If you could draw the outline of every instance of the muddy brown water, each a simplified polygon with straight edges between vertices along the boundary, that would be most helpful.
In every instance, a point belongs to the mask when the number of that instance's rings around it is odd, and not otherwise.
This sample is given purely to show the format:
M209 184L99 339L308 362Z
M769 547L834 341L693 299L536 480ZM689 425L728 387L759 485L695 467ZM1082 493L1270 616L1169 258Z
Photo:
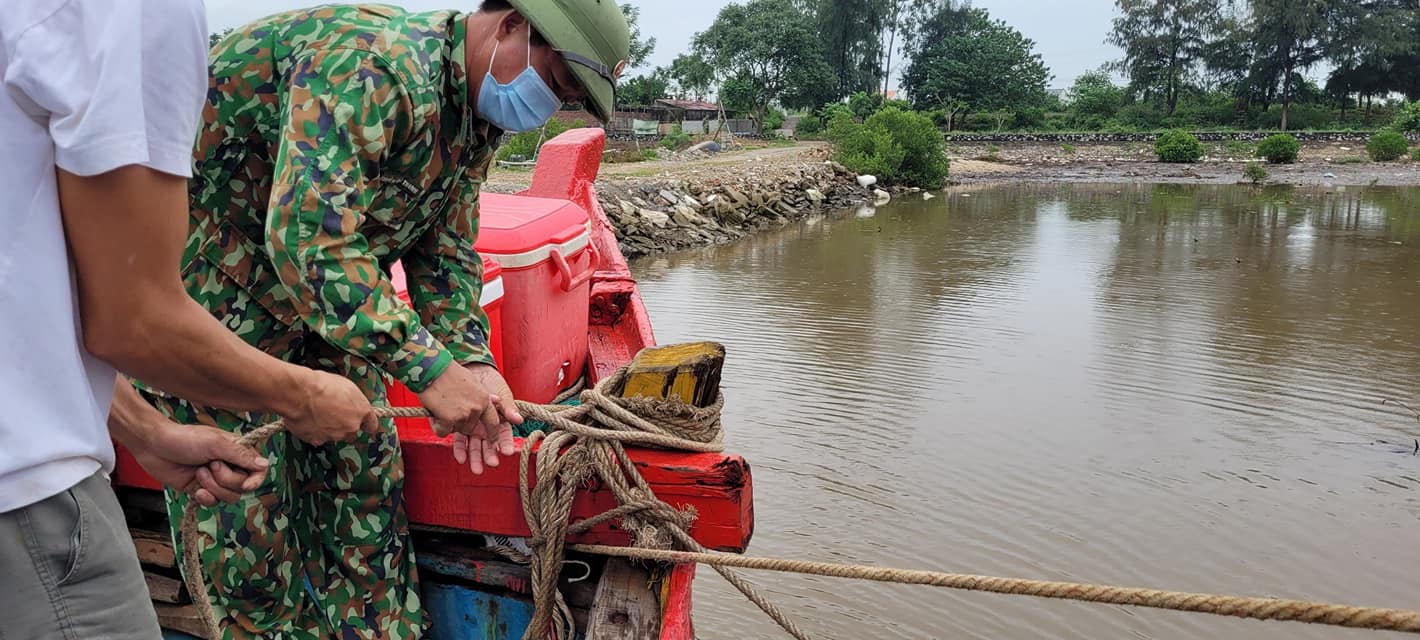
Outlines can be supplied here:
M661 343L712 338L727 344L728 446L752 464L756 515L754 554L999 575L1420 608L1420 458L1409 455L1420 424L1386 397L1420 406L1420 189L1278 190L1179 185L1016 186L982 188L818 218L730 246L641 261L635 267ZM934 589L755 573L750 576L810 631L822 638L1400 638L1389 634ZM710 571L701 569L694 601L698 636L707 639L783 638L771 622Z

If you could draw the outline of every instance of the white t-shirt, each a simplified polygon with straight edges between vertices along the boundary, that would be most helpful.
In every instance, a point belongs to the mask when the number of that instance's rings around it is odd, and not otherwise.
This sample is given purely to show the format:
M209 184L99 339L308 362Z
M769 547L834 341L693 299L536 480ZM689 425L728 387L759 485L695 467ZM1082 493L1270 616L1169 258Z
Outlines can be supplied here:
M115 456L106 426L115 371L83 350L75 288L63 230L56 184L56 167L78 175L95 175L138 163L169 174L191 176L192 149L207 85L207 39L205 10L200 0L6 0L0 15L0 513L20 508L60 493L100 469L112 470Z

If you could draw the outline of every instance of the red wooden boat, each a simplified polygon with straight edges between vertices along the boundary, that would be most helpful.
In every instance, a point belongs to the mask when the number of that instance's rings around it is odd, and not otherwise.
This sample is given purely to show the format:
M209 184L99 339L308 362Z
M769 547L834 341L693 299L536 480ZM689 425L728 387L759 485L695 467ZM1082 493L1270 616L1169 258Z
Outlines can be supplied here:
M485 292L485 304L493 326L495 355L519 398L542 403L583 375L592 385L630 361L639 351L655 344L650 319L594 187L606 139L600 128L567 131L543 146L530 189L515 195L483 194L479 251L498 266L487 270ZM504 464L477 477L453 460L449 441L435 437L424 419L397 423L407 468L406 507L416 531L416 548L426 603L432 614L434 638L521 637L532 612L525 569L483 549L486 535L518 538L530 535L521 510L516 464ZM585 557L564 567L564 591L578 619L578 636L692 640L691 601L694 566L639 567L651 580L628 579L621 561ZM736 455L681 453L641 449L630 453L660 498L678 508L693 507L698 515L690 533L707 548L736 552L745 550L754 527L749 465ZM116 476L161 620L171 632L201 633L177 575L155 482L122 450ZM572 517L586 518L616 506L611 494L595 486L579 494ZM611 522L570 540L579 543L625 545L630 538ZM396 387L390 395L394 404L412 404L412 395ZM573 336L559 346L550 335Z

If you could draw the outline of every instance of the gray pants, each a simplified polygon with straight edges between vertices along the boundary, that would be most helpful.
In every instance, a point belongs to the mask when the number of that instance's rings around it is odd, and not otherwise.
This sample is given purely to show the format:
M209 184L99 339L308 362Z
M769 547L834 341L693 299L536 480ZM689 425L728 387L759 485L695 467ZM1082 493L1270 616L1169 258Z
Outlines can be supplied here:
M162 636L125 520L112 488L102 474L93 475L63 493L24 508L0 514L0 640L154 640Z

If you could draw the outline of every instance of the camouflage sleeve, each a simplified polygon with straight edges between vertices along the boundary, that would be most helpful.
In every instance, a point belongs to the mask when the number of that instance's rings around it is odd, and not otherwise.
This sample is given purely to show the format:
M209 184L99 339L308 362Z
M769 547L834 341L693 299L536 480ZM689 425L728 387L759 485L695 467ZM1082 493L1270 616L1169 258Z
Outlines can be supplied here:
M266 246L280 281L289 292L306 325L331 344L374 363L416 392L423 390L451 364L453 356L423 325L414 310L397 298L393 286L370 251L368 241L359 231L374 190L368 184L388 150L409 133L410 96L375 56L363 51L332 49L298 61L291 71L281 139L277 151L266 223Z
M479 195L488 164L469 169L458 201L445 223L434 228L423 237L416 248L403 258L412 299L424 323L453 354L455 361L465 364L474 363L494 364L488 341L488 320L479 303L482 287L482 262L473 245L477 232Z

